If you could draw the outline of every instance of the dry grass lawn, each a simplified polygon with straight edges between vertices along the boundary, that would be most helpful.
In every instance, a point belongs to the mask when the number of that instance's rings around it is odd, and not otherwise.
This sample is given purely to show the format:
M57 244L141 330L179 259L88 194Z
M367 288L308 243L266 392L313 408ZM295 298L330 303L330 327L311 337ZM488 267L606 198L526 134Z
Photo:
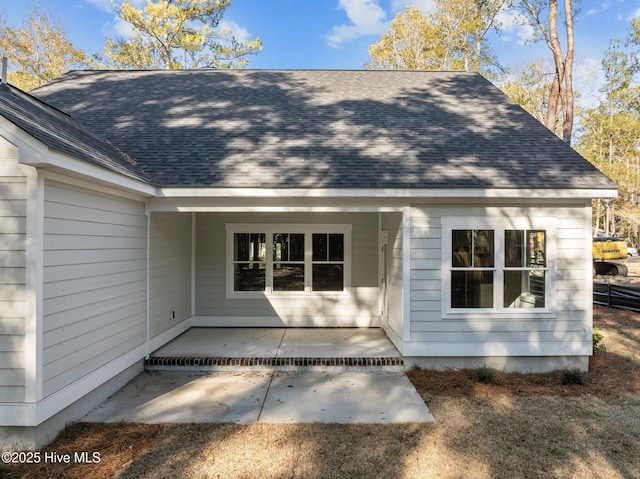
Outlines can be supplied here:
M0 470L0 477L21 478L279 478L507 478L640 478L640 314L595 307L595 325L603 334L608 351L594 355L583 385L562 385L560 373L537 375L499 374L495 385L476 382L473 371L409 371L409 375L436 418L436 424L376 425L341 425L319 424L278 425L254 424L245 426L226 424L210 425L76 424L66 429L47 450L56 452L99 451L102 459L99 464L27 467Z

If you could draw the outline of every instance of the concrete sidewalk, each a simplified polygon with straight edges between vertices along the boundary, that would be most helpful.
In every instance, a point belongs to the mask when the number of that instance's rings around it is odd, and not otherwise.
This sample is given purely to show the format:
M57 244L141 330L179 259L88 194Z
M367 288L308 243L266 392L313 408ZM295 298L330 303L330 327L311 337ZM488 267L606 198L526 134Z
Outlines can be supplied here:
M244 424L256 422L271 423L381 423L434 422L433 417L413 386L403 372L290 372L284 371L262 372L216 372L153 371L143 373L82 419L85 422L112 422L123 421L147 423L218 423L229 422Z

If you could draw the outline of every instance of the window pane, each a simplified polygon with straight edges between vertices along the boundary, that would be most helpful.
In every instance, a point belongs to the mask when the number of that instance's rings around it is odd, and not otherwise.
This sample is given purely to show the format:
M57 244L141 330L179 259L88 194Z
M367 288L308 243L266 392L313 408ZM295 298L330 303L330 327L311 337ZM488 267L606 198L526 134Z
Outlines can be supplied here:
M474 230L474 250L473 267L494 267L494 234L493 230Z
M289 246L290 250L290 261L304 261L305 251L305 234L290 234L289 236L290 242Z
M452 308L493 308L493 271L451 271L451 304Z
M527 231L528 242L527 255L527 266L532 267L546 267L546 236L545 231Z
M275 263L273 267L273 291L304 291L304 265L300 264L283 264Z
M343 291L344 287L344 269L342 264L314 264L312 272L312 289L315 291Z
M234 265L234 291L265 291L265 273L266 269L264 263L240 263Z
M289 241L288 234L280 234L278 233L273 235L273 261L288 261L289 259L288 245Z
M266 235L263 233L236 233L234 236L234 261L266 261Z
M545 271L505 271L504 280L504 308L545 308Z
M505 233L505 267L524 267L524 230L507 230Z
M452 230L452 249L453 253L452 258L452 263L453 267L468 267L472 266L471 257L471 246L472 230Z
M329 234L329 261L344 261L344 234Z
M297 234L277 233L273 235L273 261L304 261L304 254L305 250L304 239L304 234Z
M234 261L249 261L249 240L250 234L246 233L240 234L234 234Z
M312 238L313 250L313 256L312 254L313 261L327 261L328 257L328 253L327 234L313 234Z

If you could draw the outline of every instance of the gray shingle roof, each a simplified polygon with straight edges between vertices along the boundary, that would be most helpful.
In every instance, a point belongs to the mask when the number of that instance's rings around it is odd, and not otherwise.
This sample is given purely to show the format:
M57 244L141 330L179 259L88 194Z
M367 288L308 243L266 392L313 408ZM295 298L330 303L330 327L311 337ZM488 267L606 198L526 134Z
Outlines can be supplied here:
M73 71L31 93L78 119L132 157L160 186L181 187L357 188L530 188L542 189L616 188L604 175L478 74L454 72L209 70L205 71Z
M141 170L133 159L119 150L102 137L94 133L91 129L60 111L21 91L6 84L0 84L0 114L20 128L52 149L68 154L72 156L146 182L150 182L150 177Z

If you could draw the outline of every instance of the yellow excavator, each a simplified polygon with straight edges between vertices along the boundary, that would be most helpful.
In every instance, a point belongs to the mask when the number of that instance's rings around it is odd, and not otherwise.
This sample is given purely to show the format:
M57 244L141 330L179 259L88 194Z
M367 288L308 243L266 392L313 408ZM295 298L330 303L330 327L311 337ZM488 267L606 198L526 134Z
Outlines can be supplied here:
M625 240L618 237L594 237L592 249L593 253L594 275L616 275L627 276L628 270L625 264L627 257L627 244Z

